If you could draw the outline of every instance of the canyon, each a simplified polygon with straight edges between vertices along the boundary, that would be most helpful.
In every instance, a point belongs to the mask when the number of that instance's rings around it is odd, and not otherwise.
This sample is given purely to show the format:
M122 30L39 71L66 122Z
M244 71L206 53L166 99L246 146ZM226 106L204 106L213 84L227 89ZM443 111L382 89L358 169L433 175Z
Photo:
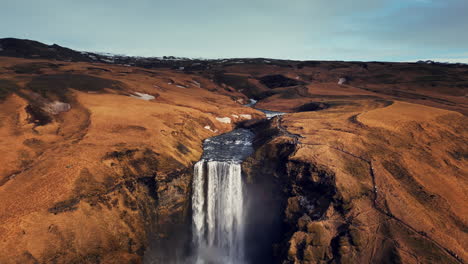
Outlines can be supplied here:
M222 263L464 263L468 260L467 248L468 110L468 66L462 64L269 60L257 59L197 60L169 58L138 58L87 53L27 40L0 39L0 169L0 263L198 263L203 260Z

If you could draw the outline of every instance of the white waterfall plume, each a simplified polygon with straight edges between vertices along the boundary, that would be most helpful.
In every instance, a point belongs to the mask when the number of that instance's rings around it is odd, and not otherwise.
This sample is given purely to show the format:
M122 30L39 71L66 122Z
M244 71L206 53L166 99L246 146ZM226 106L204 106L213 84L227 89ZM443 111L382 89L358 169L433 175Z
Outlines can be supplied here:
M244 220L243 203L244 199L243 194L243 188L240 163L225 161L207 161L201 160L195 165L193 187L193 199L192 203L193 215L193 237L197 252L197 263L210 263L213 261L216 263L237 264L243 262L244 254L244 234L243 225Z
M196 263L201 264L217 263L234 264L244 263L244 196L241 169L241 161L252 153L252 142L253 135L249 130L239 129L230 133L215 137L205 141L204 148L205 152L202 160L195 164L194 170L192 202L193 220L192 233Z

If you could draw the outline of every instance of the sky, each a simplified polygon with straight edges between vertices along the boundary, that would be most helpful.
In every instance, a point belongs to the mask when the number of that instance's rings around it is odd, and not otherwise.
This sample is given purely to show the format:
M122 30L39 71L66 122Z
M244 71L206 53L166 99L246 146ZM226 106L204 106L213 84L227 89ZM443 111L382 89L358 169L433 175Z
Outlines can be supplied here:
M39 0L0 0L0 37L13 37L37 40L49 44L55 44L83 51L94 51L139 56L175 56L197 58L235 58L256 57L307 60L412 61L431 59L439 61L462 62L468 63L468 0L230 0Z

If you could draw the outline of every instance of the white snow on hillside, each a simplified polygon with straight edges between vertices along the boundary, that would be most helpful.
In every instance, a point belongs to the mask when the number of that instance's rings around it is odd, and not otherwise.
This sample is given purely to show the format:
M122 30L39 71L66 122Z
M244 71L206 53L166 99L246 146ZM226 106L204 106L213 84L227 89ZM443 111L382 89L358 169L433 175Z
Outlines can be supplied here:
M136 92L133 93L136 95L131 95L129 96L137 99L139 99L148 101L150 100L154 100L155 98L154 96L147 94Z

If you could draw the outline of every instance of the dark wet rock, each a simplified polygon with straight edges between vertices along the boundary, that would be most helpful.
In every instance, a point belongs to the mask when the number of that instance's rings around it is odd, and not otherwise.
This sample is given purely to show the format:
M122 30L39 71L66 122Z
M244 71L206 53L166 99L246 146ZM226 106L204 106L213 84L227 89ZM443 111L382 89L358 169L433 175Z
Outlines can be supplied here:
M252 142L254 135L250 130L239 128L227 133L214 137L205 140L203 145L204 151L202 159L209 161L209 160L222 161L240 161L251 155L253 151ZM219 147L220 145L225 147L221 148Z

